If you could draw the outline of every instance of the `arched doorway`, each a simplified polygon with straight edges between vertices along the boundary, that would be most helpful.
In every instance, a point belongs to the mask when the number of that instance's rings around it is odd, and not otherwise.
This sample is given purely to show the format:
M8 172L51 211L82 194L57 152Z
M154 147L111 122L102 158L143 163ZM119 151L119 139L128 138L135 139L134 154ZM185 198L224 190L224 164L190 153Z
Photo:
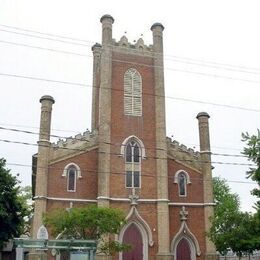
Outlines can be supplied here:
M132 247L131 251L127 252L123 252L122 259L125 260L142 260L143 258L143 242L142 235L138 227L133 223L125 230L123 238L123 243L126 243L131 245Z
M191 252L190 247L188 241L184 238L182 238L179 242L176 249L176 260L191 260Z

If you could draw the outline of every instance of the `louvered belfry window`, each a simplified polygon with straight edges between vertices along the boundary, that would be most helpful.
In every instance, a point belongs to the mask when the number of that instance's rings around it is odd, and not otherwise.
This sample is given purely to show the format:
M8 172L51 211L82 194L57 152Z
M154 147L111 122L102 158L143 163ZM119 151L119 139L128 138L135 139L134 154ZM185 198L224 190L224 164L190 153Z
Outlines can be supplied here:
M125 115L138 116L142 116L142 80L141 76L137 70L132 68L130 68L125 72L124 79L124 113Z

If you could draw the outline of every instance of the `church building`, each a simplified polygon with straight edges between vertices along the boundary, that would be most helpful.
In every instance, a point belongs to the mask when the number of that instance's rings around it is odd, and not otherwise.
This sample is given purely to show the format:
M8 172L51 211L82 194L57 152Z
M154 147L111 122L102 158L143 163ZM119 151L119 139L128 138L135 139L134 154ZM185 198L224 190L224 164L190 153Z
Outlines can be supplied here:
M210 116L204 111L197 115L200 143L200 152L195 151L166 136L163 43L163 25L155 22L151 27L153 39L152 45L146 45L142 38L131 44L125 35L117 42L112 36L113 17L105 14L100 20L102 27L102 43L92 46L93 58L92 121L91 131L61 140L54 144L50 142L51 115L54 98L47 95L40 98L41 112L40 129L35 182L35 210L33 224L33 237L36 238L37 231L42 224L42 214L57 208L68 208L74 206L96 205L100 207L122 208L126 216L126 223L120 232L114 239L134 245L132 251L121 253L111 258L99 255L95 259L134 260L175 260L216 259L215 247L206 235L210 228L210 217L213 216L212 173L208 120Z

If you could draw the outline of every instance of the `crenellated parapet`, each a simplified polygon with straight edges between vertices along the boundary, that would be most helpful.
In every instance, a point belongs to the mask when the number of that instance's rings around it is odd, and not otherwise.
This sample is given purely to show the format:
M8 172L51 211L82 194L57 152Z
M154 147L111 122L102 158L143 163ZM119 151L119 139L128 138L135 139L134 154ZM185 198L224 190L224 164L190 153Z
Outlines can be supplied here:
M168 157L169 159L173 159L185 165L185 164L190 166L200 171L201 169L201 165L200 160L201 162L201 156L199 152L182 144L175 140L170 139L172 138L167 137L167 143Z
M73 137L68 137L64 139L59 139L56 143L52 143L51 145L50 154L50 161L53 162L58 160L61 158L72 156L76 154L83 153L87 151L89 151L97 147L97 140L98 134L97 130L95 130L91 132L87 130L82 134L78 134Z

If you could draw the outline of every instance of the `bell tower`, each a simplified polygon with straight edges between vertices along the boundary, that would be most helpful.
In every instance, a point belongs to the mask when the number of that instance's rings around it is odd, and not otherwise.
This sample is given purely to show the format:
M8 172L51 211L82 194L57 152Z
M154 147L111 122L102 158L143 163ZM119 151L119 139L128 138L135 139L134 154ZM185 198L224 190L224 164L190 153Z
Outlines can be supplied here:
M130 43L125 35L118 42L112 38L112 26L115 20L109 14L101 17L102 29L102 44L95 44L92 48L94 60L93 65L92 128L97 130L99 135L98 174L98 206L108 206L112 204L119 198L128 198L134 188L140 199L153 199L158 202L153 204L156 218L149 220L148 214L144 212L144 217L156 229L158 240L156 255L157 259L168 259L170 250L169 245L169 223L168 190L167 155L165 114L163 51L163 25L159 23L153 24L151 28L153 40L153 44L148 46L144 42L142 38L138 39L135 43ZM133 161L127 161L126 152L127 145L130 152L138 153L139 159L133 157Z

